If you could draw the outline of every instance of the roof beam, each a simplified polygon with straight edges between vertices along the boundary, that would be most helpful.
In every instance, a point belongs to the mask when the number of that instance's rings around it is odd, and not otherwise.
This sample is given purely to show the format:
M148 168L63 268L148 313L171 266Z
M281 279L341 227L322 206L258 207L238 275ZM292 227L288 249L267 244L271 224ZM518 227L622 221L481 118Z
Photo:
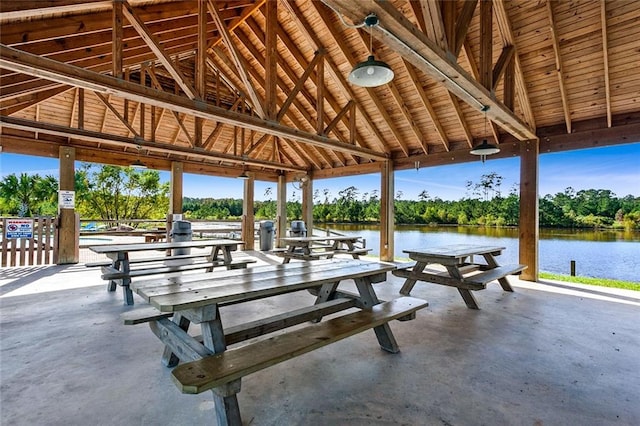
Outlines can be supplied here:
M109 76L93 72L34 55L0 44L0 67L38 77L94 91L113 94L132 101L141 102L211 120L291 139L328 149L347 153L367 158L380 160L387 159L386 155L369 149L341 142L324 136L306 132L249 115L226 110L200 101L146 87Z
M487 116L519 140L526 140L536 138L535 132L501 102L495 99L488 90L472 78L456 63L448 58L445 52L421 32L409 21L390 2L379 0L371 0L354 2L350 0L323 0L328 4L355 22L360 22L371 12L376 13L380 20L379 30L373 31L374 37L379 38L392 49L419 69L438 80L450 91L477 110L488 106Z
M102 143L127 148L135 148L142 147L153 152L178 155L182 155L209 160L224 161L236 164L243 164L277 170L304 171L305 168L259 160L224 154L199 151L179 146L161 143L155 143L140 141L140 139L106 134L99 132L84 130L12 117L0 116L0 125L7 128L52 135L78 140Z

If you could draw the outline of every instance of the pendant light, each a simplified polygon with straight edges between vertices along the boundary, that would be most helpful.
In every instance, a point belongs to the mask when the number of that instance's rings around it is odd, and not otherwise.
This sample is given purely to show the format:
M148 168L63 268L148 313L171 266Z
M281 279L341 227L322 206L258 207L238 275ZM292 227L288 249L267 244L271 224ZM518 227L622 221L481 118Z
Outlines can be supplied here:
M485 136L480 144L476 145L470 152L472 155L476 155L480 156L483 163L485 162L487 155L491 155L500 152L500 149L496 145L489 143ZM483 110L484 114L484 133L486 136L487 130L487 121L486 112L489 108L489 106L484 106L482 110Z
M250 177L247 172L246 167L247 166L243 166L243 170L242 173L236 178L243 180L248 180Z
M138 153L138 158L129 166L136 169L146 169L147 167L140 159L140 153L142 148L139 144L137 147Z
M379 24L378 17L374 14L370 14L365 18L364 25L370 28L370 55L366 61L358 63L349 74L348 78L349 82L357 86L364 87L377 87L389 83L394 77L394 73L390 66L384 62L376 60L373 54L372 41L372 35L373 27Z

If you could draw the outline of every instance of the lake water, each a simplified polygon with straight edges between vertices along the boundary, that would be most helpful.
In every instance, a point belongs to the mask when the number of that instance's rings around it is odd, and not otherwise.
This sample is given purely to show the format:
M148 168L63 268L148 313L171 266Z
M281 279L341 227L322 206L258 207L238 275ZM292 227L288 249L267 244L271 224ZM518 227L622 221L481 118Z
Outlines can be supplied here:
M539 267L541 271L570 275L570 261L576 260L576 275L591 277L618 279L640 283L640 232L577 230L540 229L539 246ZM518 263L518 229L508 228L447 227L412 226L396 226L395 235L395 256L399 258L406 257L402 249L455 244L477 244L501 246L506 248L498 259L501 264ZM348 235L358 235L366 239L366 246L372 248L371 255L379 255L379 225L335 225L331 224L328 229Z

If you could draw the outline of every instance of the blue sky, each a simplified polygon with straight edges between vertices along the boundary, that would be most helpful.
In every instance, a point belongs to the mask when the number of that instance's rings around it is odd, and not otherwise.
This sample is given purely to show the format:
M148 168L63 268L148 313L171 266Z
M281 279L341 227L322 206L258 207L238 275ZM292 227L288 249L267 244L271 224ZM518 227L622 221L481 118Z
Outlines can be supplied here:
M608 189L620 197L630 194L640 197L640 143L540 155L540 195L555 194L570 186L576 190L589 189ZM496 173L504 178L501 187L503 194L507 194L513 186L519 184L519 158L493 159L489 158L484 164L480 161L469 163L401 171L395 173L395 192L402 191L402 199L417 199L419 193L426 189L430 196L448 200L456 200L470 195L466 188L467 181L479 182L483 174ZM184 179L184 195L189 197L242 198L243 181L237 179L185 174ZM41 175L58 175L58 159L0 153L0 177L15 173L37 173ZM379 190L381 177L377 174L352 177L316 180L313 187L323 192L327 188L330 192L330 198L336 197L339 191L354 185L361 196L374 190ZM255 185L255 199L265 200L265 190L269 187L273 188L271 199L275 198L275 183L257 181ZM299 193L289 185L287 191L289 199L299 198ZM168 181L170 175L166 172L160 172L163 180Z

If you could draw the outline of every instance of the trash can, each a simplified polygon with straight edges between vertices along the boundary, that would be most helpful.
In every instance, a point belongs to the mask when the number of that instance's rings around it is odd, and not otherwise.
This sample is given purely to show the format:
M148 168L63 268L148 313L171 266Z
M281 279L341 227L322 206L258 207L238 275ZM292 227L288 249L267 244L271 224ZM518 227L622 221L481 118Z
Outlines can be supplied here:
M293 220L295 221L291 221L290 236L295 237L305 237L307 234L306 225L305 227L305 222L301 220Z
M259 229L260 251L268 251L272 250L273 245L274 229L274 221L265 220L260 222Z
M192 241L192 231L191 222L186 221L182 220L177 220L172 223L172 227L170 233L173 242ZM173 255L186 255L190 254L190 248L174 248L173 251Z

